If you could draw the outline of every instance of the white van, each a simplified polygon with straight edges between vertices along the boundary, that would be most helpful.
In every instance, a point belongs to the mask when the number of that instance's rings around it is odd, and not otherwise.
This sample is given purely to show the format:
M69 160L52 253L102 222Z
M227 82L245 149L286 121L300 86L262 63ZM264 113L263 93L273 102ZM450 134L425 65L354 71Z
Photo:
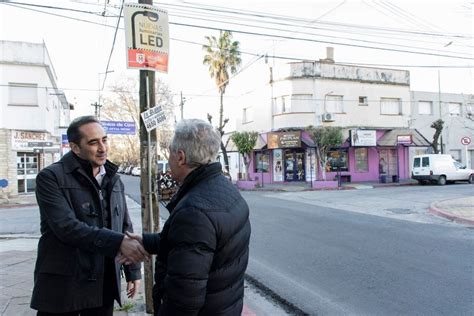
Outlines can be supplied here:
M453 159L451 155L443 154L427 154L423 155L417 155L413 157L412 172L412 179L417 180L420 184L424 184L426 182L433 182L444 186L447 182L462 181L467 181L470 183L474 183L474 170L468 169L460 163Z

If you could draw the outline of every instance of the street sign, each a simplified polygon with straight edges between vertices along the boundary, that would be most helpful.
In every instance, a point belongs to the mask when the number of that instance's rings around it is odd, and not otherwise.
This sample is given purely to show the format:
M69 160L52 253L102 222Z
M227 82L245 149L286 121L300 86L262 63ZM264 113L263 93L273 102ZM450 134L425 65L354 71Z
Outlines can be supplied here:
M103 126L106 131L107 134L135 135L136 133L136 127L135 122L131 121L132 122L122 121L101 121L101 125Z
M130 68L158 71L168 73L169 42L169 30L168 15L167 11L160 9L151 5L130 3L124 4L124 12L125 32L127 51L127 67Z
M461 144L466 146L470 144L471 142L471 138L466 136L464 137L462 137L461 140Z
M161 106L155 106L146 111L142 112L141 115L142 119L147 130L149 132L165 122L166 121L166 117L164 112Z
M53 146L53 142L28 142L28 147L51 147Z

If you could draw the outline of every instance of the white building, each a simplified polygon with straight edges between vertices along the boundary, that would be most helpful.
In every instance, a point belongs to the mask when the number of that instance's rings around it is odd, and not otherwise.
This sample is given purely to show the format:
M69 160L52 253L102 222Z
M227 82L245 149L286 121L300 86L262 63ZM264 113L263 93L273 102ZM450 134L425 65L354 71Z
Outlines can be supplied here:
M412 114L411 127L417 129L427 138L432 142L435 129L430 127L433 122L439 119L444 120L444 126L441 139L442 141L442 152L446 154L451 154L454 158L470 168L474 168L474 95L467 95L459 94L412 91ZM462 140L467 137L471 139L471 143L467 145L462 144Z
M2 160L0 167L0 179L8 181L7 191L13 195L20 193L34 192L35 186L35 179L38 171L60 158L61 148L61 135L65 133L65 129L69 124L71 107L62 91L58 89L56 81L57 77L45 44L30 43L9 41L0 41L0 156Z
M408 128L411 113L410 76L408 71L368 67L334 63L333 48L327 48L327 58L317 61L301 61L270 68L271 79L264 92L260 91L248 98L255 98L243 105L242 120L237 122L237 131L246 130L260 132L266 143L262 148L255 148L254 160L269 168L262 170L256 165L251 166L254 178L263 178L265 182L310 181L321 176L309 167L314 165L313 144L303 130L308 126L337 126L343 128L346 141L340 148L336 148L330 155L341 156L344 163L341 172L346 181L378 181L381 173L394 181L400 178L409 178L409 146L429 146L428 141L417 131ZM329 165L328 169L330 178L335 176L335 169ZM283 137L294 140L283 145ZM270 145L268 136L276 140ZM359 135L364 135L365 139L358 141ZM381 161L387 166L381 169Z

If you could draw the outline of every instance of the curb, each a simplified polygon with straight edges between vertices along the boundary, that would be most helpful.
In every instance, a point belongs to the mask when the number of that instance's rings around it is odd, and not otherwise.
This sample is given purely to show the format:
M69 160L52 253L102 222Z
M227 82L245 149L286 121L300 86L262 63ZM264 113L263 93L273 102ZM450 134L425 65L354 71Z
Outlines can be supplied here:
M450 213L448 213L442 210L436 206L437 202L433 202L428 209L429 212L435 215L440 216L460 224L474 225L474 220L472 220L456 216Z
M17 204L0 204L0 212L3 209L19 208L24 207L30 207L37 206L37 203L23 203L25 204L19 203L15 203Z

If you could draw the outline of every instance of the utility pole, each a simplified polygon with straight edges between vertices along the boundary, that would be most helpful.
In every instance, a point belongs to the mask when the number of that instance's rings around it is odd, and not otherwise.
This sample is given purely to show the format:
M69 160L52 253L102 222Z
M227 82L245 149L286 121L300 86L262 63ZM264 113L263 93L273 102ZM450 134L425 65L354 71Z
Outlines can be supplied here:
M100 119L100 108L103 106L97 102L94 103L90 105L94 107L95 107L95 116L99 121Z
M183 109L184 103L186 100L187 99L183 98L182 91L180 93L181 102L180 100L180 104L181 120L183 120L184 119L183 114Z
M140 180L142 222L143 232L151 233L155 233L159 231L159 212L156 186L157 158L156 160L157 148L157 135L155 131L148 132L142 120L140 118L140 162L142 173ZM140 113L141 113L155 106L155 72L147 70L140 70L140 80L139 95ZM153 315L153 300L152 293L153 281L154 259L144 263L145 290L146 312ZM144 4L153 5L153 0L139 0L139 4Z

